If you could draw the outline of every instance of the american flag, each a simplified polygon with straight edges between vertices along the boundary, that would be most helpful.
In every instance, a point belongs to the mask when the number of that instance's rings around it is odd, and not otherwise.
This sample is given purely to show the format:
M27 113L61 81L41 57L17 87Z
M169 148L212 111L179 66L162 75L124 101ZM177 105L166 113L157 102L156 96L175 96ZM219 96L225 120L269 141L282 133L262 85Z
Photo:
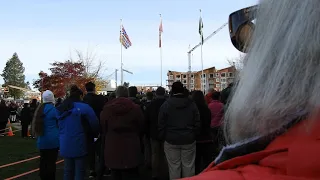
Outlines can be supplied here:
M121 27L120 36L120 40L121 44L126 48L124 49L128 49L132 44L129 38L129 37L126 32L123 26Z

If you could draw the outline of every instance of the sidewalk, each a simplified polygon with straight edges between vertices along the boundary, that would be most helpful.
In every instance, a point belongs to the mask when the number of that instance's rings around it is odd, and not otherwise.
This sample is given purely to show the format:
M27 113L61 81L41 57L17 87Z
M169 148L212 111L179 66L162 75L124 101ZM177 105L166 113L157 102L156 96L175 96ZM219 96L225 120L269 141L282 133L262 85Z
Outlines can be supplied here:
M11 126L18 130L21 130L21 124L19 123L11 123ZM8 123L7 126L8 128Z

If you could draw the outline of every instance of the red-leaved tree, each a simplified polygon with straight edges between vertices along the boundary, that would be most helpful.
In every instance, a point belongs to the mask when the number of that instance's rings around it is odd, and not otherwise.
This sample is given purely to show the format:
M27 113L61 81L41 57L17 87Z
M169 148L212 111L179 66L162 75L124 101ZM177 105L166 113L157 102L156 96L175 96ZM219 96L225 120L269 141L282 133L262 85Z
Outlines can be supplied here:
M51 74L49 75L46 74L40 71L39 76L41 78L33 82L34 87L39 89L39 91L40 91L48 89L52 91L55 95L57 97L64 97L66 94L71 85L76 85L84 91L84 87L85 83L94 80L91 78L86 74L85 67L82 62L74 62L67 60L69 61L61 62L55 62L51 64L53 68L50 68Z

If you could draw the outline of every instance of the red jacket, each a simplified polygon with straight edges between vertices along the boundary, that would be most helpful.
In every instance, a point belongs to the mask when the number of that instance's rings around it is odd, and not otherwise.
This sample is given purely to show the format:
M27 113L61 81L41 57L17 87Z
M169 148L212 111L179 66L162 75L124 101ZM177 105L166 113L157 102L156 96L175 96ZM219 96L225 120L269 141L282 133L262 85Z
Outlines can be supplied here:
M120 97L106 103L100 115L101 124L102 132L105 136L105 144L104 149L105 161L105 165L109 168L117 169L121 169L134 168L139 166L141 162L142 156L141 144L140 140L140 136L143 131L144 123L144 117L141 108L137 105L131 100L127 98Z
M220 101L216 100L212 100L210 104L208 106L211 112L211 125L210 123L211 128L217 127L221 125L223 116L223 105Z
M212 96L211 98L212 95L213 94L209 92L209 93L205 95L205 100L208 105L212 100Z
M213 162L202 174L189 178L184 178L187 180L261 180L307 180L320 179L320 115L314 120L304 120L288 130L287 132L279 136L268 145L264 150L231 159L223 162L215 166Z

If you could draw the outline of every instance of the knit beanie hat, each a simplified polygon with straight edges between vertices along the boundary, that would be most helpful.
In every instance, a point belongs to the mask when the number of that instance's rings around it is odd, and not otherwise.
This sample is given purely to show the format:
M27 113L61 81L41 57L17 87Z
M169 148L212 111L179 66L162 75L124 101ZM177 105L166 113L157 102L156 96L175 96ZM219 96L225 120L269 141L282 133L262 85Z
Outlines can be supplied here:
M55 102L54 95L50 90L47 90L43 92L42 97L43 103L54 103Z

